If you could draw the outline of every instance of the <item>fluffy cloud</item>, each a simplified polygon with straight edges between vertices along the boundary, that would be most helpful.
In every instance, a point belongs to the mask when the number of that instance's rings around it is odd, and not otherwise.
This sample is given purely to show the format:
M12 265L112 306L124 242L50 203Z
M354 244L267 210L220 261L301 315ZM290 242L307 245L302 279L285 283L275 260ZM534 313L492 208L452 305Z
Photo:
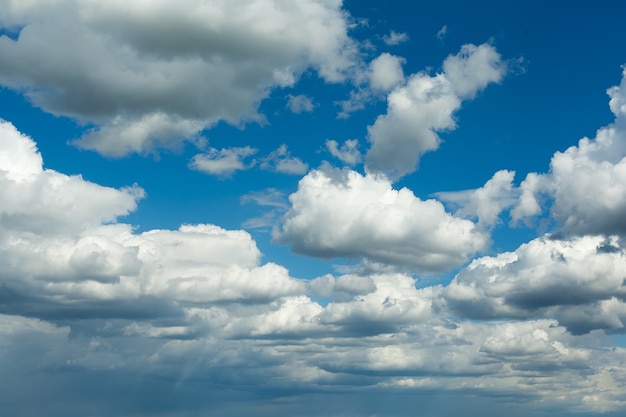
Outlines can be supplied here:
M24 93L36 105L53 114L66 116L97 126L75 142L79 146L112 156L147 151L155 147L172 147L184 140L194 139L200 131L222 120L235 124L260 119L257 107L273 87L293 85L304 70L311 67L327 82L343 81L356 61L356 45L347 35L348 25L340 2L309 0L295 2L258 0L207 3L200 0L189 0L175 4L162 0L149 4L118 1L101 2L93 0L28 1L8 0L0 16L0 26L20 33L15 39L4 36L0 38L0 84Z
M485 257L475 260L465 269L459 273L443 293L448 305L459 314L473 318L556 318L572 332L581 333L597 329L604 329L623 332L626 315L624 272L626 268L626 257L616 238L607 239L601 236L587 236L569 240L559 240L543 237L522 245L514 252L503 253L493 257Z
M549 172L545 174L530 173L522 183L520 200L511 213L514 220L524 219L541 213L545 199L551 202L550 214L565 234L599 234L626 233L626 114L623 109L625 100L626 82L626 70L620 85L607 90L610 97L610 107L616 118L614 123L598 130L594 139L584 138L580 140L577 146L573 146L562 152L556 152L552 158Z
M473 222L451 216L437 200L422 201L407 189L394 190L387 179L370 175L363 176L354 171L329 169L311 171L300 181L297 192L290 196L291 208L285 215L281 229L276 231L274 237L278 242L291 244L295 252L324 258L343 257L366 257L379 262L402 265L420 271L441 271L464 262L469 255L485 248L488 237L477 231Z
M375 90L386 92L404 81L404 74L402 68L402 64L404 63L404 59L387 53L383 53L370 62L370 75L369 73L371 87Z
M245 147L228 148L220 149L211 148L205 153L195 155L188 164L189 168L209 174L225 177L231 176L235 171L247 169L254 165L254 161L247 165L244 162L245 158L254 155L258 150L247 146Z
M348 165L353 166L361 162L362 156L358 148L358 139L346 140L340 147L337 141L328 139L325 143L327 148L331 155Z
M455 214L458 216L465 216L478 219L478 224L484 226L488 227L492 226L498 222L500 213L505 209L514 205L517 201L518 196L516 190L514 190L513 181L515 173L511 171L502 170L495 173L493 177L482 187L474 190L469 190L454 192L444 192L436 193L436 196L443 201L459 207Z
M274 264L259 265L260 253L250 235L242 231L228 231L212 225L185 225L176 230L151 230L136 235L129 224L117 223L117 219L135 209L144 192L137 186L119 190L90 183L77 176L67 176L55 171L42 169L42 160L32 140L16 131L11 124L5 122L0 125L0 155L13 154L13 158L0 158L0 198L5 202L0 209L0 295L8 313L28 313L40 316L82 314L89 317L128 317L136 315L157 316L171 313L186 303L207 303L221 301L249 302L302 292L305 287L303 283L292 279L284 268Z
M298 114L304 112L312 112L315 106L311 98L304 95L299 95L295 96L291 95L291 94L287 96L288 101L287 102L287 107L294 113Z
M506 66L494 48L487 44L477 45L464 45L458 54L447 57L443 65L444 71L434 76L423 73L412 74L406 83L394 89L388 96L387 113L378 117L373 125L368 127L368 138L372 145L366 156L366 166L369 172L383 172L391 178L396 179L414 171L422 154L437 149L440 142L437 132L456 128L453 114L460 108L462 100L472 98L490 82L500 82L506 71Z
M496 50L491 45L483 44L478 46L471 44L462 45L460 52L456 55L452 55L446 58L443 64L443 70L446 77L452 84L459 98L464 99L471 99L480 91L485 88L488 84L500 81L506 72L506 63L502 61L500 56Z
M0 120L0 178L2 182L0 189L0 199L3 203L0 209L0 224L3 229L22 232L29 231L45 235L67 232L75 232L113 220L134 210L138 200L144 196L143 190L136 186L118 190L85 181L79 176L67 176L52 170L43 169L43 161L33 141L19 133L12 124Z
M388 45L397 45L401 43L406 42L409 38L409 36L405 33L400 33L393 31L392 31L387 35L383 36L383 41Z
M305 163L300 159L296 157L292 157L286 145L284 144L265 157L263 159L260 166L263 169L285 174L296 175L303 175L308 169L308 164Z

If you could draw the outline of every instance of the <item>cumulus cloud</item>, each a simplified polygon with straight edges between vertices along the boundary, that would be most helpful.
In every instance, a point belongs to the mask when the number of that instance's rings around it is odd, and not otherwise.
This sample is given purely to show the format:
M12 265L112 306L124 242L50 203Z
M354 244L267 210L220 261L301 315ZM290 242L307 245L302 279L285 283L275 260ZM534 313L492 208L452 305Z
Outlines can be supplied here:
M382 172L394 180L416 170L421 155L438 148L440 141L437 132L454 129L456 125L453 115L460 107L463 100L472 98L489 83L501 81L506 71L506 66L493 46L486 44L477 46L469 44L463 46L458 54L448 56L443 65L444 71L434 76L423 73L417 73L410 76L406 83L392 90L387 99L387 113L378 117L373 125L368 127L368 138L372 145L366 156L366 166L369 172Z
M511 212L514 222L542 213L546 200L551 203L550 214L560 227L562 232L568 234L626 234L626 114L622 111L626 88L626 70L620 85L608 89L610 107L616 117L614 123L598 130L594 139L582 138L577 146L573 146L562 152L556 152L551 159L549 172L545 174L529 173L521 185L521 196L519 202Z
M522 245L514 252L506 252L493 257L485 257L474 260L469 266L458 274L443 293L448 304L456 313L473 318L556 318L573 333L582 333L597 329L623 331L626 318L624 271L626 267L626 257L616 237L607 239L602 236L586 236L568 240L559 240L542 237Z
M335 102L341 109L337 116L340 119L348 118L350 114L363 109L369 103L384 97L390 90L404 82L404 75L402 67L405 61L404 58L392 55L388 53L382 53L370 62L367 67L360 68L357 72L356 80L359 84L357 88L351 91L348 99Z
M406 33L400 32L391 31L388 35L384 35L383 37L383 41L388 45L397 45L404 42L408 41L409 37Z
M337 141L329 139L325 142L327 150L331 153L331 155L348 165L353 166L361 162L362 156L358 148L358 139L347 139L340 147Z
M304 162L299 158L291 156L289 151L287 145L283 144L278 148L262 159L261 166L260 164L261 169L267 170L279 173L294 175L300 175L305 173L308 169L308 164Z
M2 183L0 190L0 199L3 203L0 209L0 223L4 229L19 231L34 231L44 235L67 231L76 232L88 227L94 227L104 222L110 222L135 210L138 200L144 196L144 192L139 186L132 186L119 190L84 181L80 176L67 176L52 170L43 169L43 161L33 141L16 130L10 122L0 121L0 176Z
M477 231L473 222L454 217L447 213L442 204L435 200L422 201L406 188L394 190L386 178L372 175L364 176L350 170L327 169L313 170L299 182L298 190L290 196L291 207L285 215L281 229L273 236L278 242L290 244L295 252L324 258L347 257L365 257L379 262L401 265L420 271L441 271L464 262L468 256L486 247L488 237Z
M265 0L206 3L200 0L188 0L177 4L161 1L148 5L141 3L61 0L53 2L38 0L27 2L8 0L0 17L0 27L18 31L18 37L0 37L0 53L4 58L0 67L0 84L25 94L33 104L53 114L67 116L95 127L76 140L75 145L111 156L148 151L157 147L173 147L185 140L194 140L201 131L220 121L236 124L261 119L257 107L273 88L293 85L304 70L311 68L327 82L345 81L357 59L357 44L347 35L348 23L340 1L269 2Z
M477 259L447 286L433 285L419 277L388 270L322 276L308 282L292 278L284 266L261 262L262 255L249 233L206 224L184 225L175 230L136 231L119 219L134 210L143 193L138 186L116 190L44 168L35 143L8 123L0 124L0 264L0 370L0 388L6 395L3 410L39 415L47 413L84 415L96 406L110 415L168 409L175 402L183 415L241 407L247 412L258 406L259 386L282 396L265 415L274 415L277 409L297 412L284 397L296 398L328 415L333 410L312 393L360 392L359 400L377 401L380 395L428 396L434 390L461 402L479 392L494 398L521 398L533 407L559 407L584 413L623 409L626 349L606 349L605 332L622 332L625 315L624 262L623 243L619 237L587 236L572 240L538 239L511 253ZM487 238L471 221L449 215L437 200L422 201L406 189L394 190L387 178L328 168L310 172L301 182L277 237L288 240L297 235L309 240L298 243L312 254L326 251L324 256L362 256L419 271L441 270L463 262L469 254L485 247ZM269 207L284 208L280 193L272 189L243 198ZM505 185L512 173L494 175L493 184ZM143 399L155 392L161 394L147 406ZM366 414L369 410L359 407L354 414ZM73 400L69 414L65 400ZM40 401L26 401L37 394ZM329 298L323 303L313 296Z
M299 114L303 112L312 112L315 106L311 98L310 98L305 95L298 95L294 96L290 94L287 97L287 108L294 113Z
M10 123L0 123L0 155L13 154L13 158L0 157L0 199L5 202L0 209L0 295L3 300L4 311L11 314L29 313L44 318L82 313L86 317L156 317L181 309L181 303L204 303L231 300L244 302L303 292L304 284L291 278L285 268L273 264L260 265L260 253L250 235L243 231L229 231L213 225L183 225L177 230L151 230L136 234L130 225L118 222L118 218L135 210L138 200L143 197L143 191L137 186L118 190L91 183L78 176L68 176L55 171L42 169L42 159L31 139L21 134Z
M386 92L404 81L404 74L402 69L402 65L405 61L404 59L387 53L383 53L369 63L370 71L369 76L372 89L380 91Z
M440 192L435 195L443 201L458 207L454 215L478 219L478 224L489 228L499 222L499 215L505 209L513 206L517 201L518 194L514 188L513 181L515 173L511 171L502 170L495 173L493 177L485 183L483 187L477 189L452 192Z
M206 153L195 155L188 164L189 168L209 174L224 177L232 176L236 171L248 169L254 165L255 161L253 161L249 164L245 164L244 160L248 157L254 155L258 150L247 146L246 147L224 148L219 150L211 147Z

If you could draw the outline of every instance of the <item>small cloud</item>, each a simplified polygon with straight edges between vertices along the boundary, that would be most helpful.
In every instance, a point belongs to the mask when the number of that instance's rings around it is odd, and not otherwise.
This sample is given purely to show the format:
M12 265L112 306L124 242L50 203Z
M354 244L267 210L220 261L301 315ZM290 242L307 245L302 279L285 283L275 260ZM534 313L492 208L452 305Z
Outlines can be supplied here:
M396 86L404 81L404 75L402 65L405 61L403 58L386 53L383 53L373 60L371 62L369 66L369 79L370 85L373 89L378 91L387 92L391 90Z
M256 191L243 195L240 199L241 204L247 204L251 203L256 204L262 206L266 206L286 209L289 207L284 193L274 188L268 188L261 191Z
M240 200L241 204L255 204L264 207L272 207L269 211L265 212L261 215L247 220L241 225L248 229L268 229L277 224L280 215L286 211L289 207L286 197L284 193L274 188L268 188L263 190L251 192L241 197Z
M335 104L341 107L341 111L337 115L337 119L346 119L350 117L351 113L364 109L366 104L372 100L372 92L368 89L363 88L359 88L350 92L350 97L346 100L340 101L336 101Z
M440 40L443 40L446 35L448 31L448 29L447 25L443 25L436 35L436 38Z
M400 33L393 31L391 31L389 35L387 35L383 36L383 41L388 45L397 45L401 43L406 42L409 38L409 36L405 33Z
M189 168L208 174L223 177L230 177L235 171L248 169L254 165L254 161L247 165L243 162L246 158L256 153L257 149L248 146L242 147L224 148L220 150L211 147L206 153L195 155L188 164Z
M326 140L326 147L331 154L336 158L348 165L353 166L361 162L362 156L358 148L358 140L356 139L346 140L343 145L339 146L337 141L328 139L330 140Z
M301 175L307 172L308 168L308 164L304 162L300 159L295 157L292 157L286 145L284 144L264 158L261 164L261 169L267 170L275 172L293 175Z
M312 112L315 106L311 98L304 95L298 95L294 96L290 94L286 96L287 100L287 107L290 111L294 113L299 114L303 112Z
M246 229L268 229L275 225L277 221L279 213L276 211L269 211L260 216L249 219L242 223L242 227Z

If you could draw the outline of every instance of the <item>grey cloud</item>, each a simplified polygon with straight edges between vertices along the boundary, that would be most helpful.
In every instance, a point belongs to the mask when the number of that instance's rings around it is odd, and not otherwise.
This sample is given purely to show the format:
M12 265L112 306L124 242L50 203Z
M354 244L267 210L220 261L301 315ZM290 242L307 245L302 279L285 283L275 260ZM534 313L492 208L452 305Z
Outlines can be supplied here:
M112 156L120 156L135 152L146 152L159 147L175 147L185 140L197 140L200 132L220 121L236 124L263 119L257 112L260 103L274 87L293 85L303 71L312 67L325 81L334 82L345 80L357 60L357 45L347 34L348 24L340 2L321 2L310 0L292 5L257 0L250 2L205 3L199 0L187 0L178 4L158 3L147 8L142 4L64 0L51 3L41 0L24 3L17 0L9 0L0 19L0 28L20 28L17 38L0 37L0 53L5 58L0 65L0 84L23 93L37 106L53 114L72 117L81 123L92 124L96 127L74 142L78 146Z
M501 254L495 257L479 258L459 273L444 291L444 297L449 307L458 314L478 318L555 318L571 331L578 334L596 329L623 332L626 309L626 290L623 272L626 268L626 259L621 251L598 253L597 247L608 239L602 236L587 236L568 240L559 240L539 238L521 246L514 252ZM609 239L611 246L617 245L617 239ZM592 315L584 311L594 311Z

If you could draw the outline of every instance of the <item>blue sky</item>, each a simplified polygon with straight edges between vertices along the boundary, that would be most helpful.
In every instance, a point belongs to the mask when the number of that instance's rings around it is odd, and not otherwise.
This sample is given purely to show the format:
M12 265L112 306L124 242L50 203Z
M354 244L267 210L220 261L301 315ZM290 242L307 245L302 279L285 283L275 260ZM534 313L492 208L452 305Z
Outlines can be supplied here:
M619 1L547 5L533 1L434 2L303 0L178 1L6 0L0 11L0 370L0 415L138 416L265 415L356 417L486 415L618 416L626 410L626 87L625 6Z

